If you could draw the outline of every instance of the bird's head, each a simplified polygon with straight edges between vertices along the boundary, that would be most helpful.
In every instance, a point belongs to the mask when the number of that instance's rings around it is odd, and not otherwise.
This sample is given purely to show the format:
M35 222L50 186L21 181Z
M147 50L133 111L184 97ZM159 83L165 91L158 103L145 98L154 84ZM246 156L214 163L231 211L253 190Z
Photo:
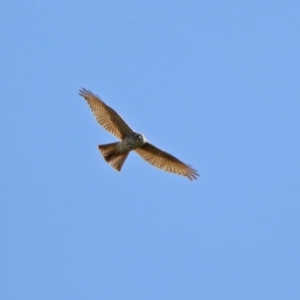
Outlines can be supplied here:
M144 145L147 141L144 135L142 134L137 133L137 138L138 142L140 145Z

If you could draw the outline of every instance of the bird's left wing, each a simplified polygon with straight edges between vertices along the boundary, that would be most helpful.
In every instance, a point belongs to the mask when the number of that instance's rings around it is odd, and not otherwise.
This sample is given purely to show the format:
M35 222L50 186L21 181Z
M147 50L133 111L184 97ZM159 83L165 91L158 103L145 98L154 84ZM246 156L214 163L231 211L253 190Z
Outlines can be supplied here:
M98 96L93 94L92 92L83 88L79 91L79 95L83 97L88 103L91 109L99 124L111 133L120 139L122 139L129 134L133 132L133 131L121 117L117 112L103 102Z
M148 162L156 167L164 170L170 172L185 176L189 178L190 180L197 179L198 174L197 171L190 166L182 162L173 156L157 148L149 143L147 142L141 147L134 150L144 159Z

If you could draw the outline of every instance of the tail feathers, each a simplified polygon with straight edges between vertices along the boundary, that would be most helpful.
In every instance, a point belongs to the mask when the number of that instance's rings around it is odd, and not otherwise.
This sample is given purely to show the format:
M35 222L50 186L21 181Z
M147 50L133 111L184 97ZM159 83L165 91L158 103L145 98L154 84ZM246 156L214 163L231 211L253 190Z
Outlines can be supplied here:
M104 158L107 162L111 164L112 167L119 171L120 171L123 165L123 164L127 157L129 153L130 152L123 153L119 153L117 150L117 145L119 144L117 141L116 143L112 143L103 145L99 145L98 147Z
M116 147L118 144L118 142L114 143L110 143L110 144L99 145L98 147L104 158L107 162L110 162L113 157L117 154L117 150Z
M119 171L120 171L129 153L130 152L128 152L120 154L113 159L112 159L110 163L112 167Z

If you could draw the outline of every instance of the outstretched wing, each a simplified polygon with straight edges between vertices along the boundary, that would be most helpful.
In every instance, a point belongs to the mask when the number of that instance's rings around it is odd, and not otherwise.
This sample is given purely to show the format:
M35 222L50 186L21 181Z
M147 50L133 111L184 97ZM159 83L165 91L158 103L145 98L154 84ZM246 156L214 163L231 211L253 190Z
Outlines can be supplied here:
M182 162L173 156L157 148L149 143L147 142L141 147L134 150L144 159L148 162L156 167L164 170L170 172L185 176L189 178L190 180L197 179L198 174L197 171L190 166Z
M126 123L118 114L118 113L108 106L96 95L95 95L90 91L83 88L79 91L79 95L85 98L98 122L98 123L111 133L120 139L122 139L129 134L133 132L133 131Z

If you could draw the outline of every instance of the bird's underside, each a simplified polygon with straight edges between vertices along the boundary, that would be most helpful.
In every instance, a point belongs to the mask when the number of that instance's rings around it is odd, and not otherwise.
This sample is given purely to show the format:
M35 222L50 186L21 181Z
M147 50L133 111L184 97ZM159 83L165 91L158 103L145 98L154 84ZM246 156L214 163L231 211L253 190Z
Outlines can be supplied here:
M190 166L182 162L170 154L159 149L146 141L144 136L133 131L119 115L113 109L108 106L96 95L83 88L79 91L79 95L85 98L91 109L98 123L111 133L121 140L120 142L100 145L98 147L104 158L114 168L119 171L120 171L130 151L134 150L137 153L145 160L154 166L163 170L185 176L191 180L196 179L198 175L197 171Z

